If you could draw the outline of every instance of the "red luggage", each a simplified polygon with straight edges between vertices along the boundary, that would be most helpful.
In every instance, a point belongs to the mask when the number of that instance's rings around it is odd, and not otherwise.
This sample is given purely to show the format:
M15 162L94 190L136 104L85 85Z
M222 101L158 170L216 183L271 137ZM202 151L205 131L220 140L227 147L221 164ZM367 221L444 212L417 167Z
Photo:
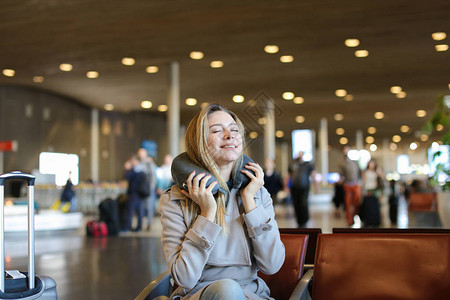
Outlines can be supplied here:
M103 237L108 236L108 229L106 223L101 221L88 221L86 225L86 232L87 236L99 237Z

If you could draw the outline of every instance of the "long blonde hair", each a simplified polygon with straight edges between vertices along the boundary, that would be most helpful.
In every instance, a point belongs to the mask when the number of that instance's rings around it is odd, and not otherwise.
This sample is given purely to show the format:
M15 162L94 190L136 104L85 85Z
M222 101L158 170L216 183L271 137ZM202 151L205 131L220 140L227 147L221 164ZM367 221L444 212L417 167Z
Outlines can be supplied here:
M225 207L229 192L228 185L222 177L218 166L208 150L208 143L209 127L208 116L215 112L220 111L228 113L234 120L238 126L242 139L242 149L244 149L245 133L243 124L237 116L237 115L225 108L217 104L210 104L202 109L191 121L188 126L185 136L185 141L186 151L192 161L205 168L218 179L218 184L228 192L226 195L219 192L215 195L217 206L215 221L223 228L223 232L226 233L227 229L225 217L226 211ZM198 205L189 199L186 203L189 214L193 217L192 220L200 213ZM234 162L232 170L232 176L236 173L236 169L241 163L244 155L241 153L240 157Z

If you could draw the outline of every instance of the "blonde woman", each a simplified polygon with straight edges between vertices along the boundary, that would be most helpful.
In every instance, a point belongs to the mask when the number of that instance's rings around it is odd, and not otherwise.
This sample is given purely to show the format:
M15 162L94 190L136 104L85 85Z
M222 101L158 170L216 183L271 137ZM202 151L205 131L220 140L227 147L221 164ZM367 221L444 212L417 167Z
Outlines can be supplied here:
M263 280L256 275L258 270L267 274L277 273L284 261L285 252L274 216L274 211L271 197L263 185L263 169L256 163L250 162L243 167L244 127L238 117L232 112L216 104L211 104L203 109L193 118L188 127L185 138L187 154L192 162L203 167L206 171L199 174L191 172L186 181L183 189L176 185L172 186L170 190L161 196L160 205L162 228L162 241L168 266L175 283L179 286L172 295L171 299L271 299L269 289ZM244 187L242 183L243 176L248 176L250 182ZM213 194L215 186L219 186L219 192ZM213 183L207 184L212 177L216 179Z

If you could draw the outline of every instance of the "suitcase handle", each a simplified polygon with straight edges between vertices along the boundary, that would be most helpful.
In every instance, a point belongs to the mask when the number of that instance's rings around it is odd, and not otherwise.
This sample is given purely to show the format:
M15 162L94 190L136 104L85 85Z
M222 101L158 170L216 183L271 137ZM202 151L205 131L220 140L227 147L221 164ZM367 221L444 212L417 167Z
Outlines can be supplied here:
M25 180L28 184L28 283L29 289L33 289L35 286L35 276L34 259L35 251L34 228L34 192L35 176L17 171L0 175L0 291L5 293L5 256L4 233L4 183L6 180L13 179Z
M15 171L13 172L0 175L0 185L3 185L4 187L4 183L6 180L13 179L17 179L26 180L29 186L34 186L35 182L35 176L28 174L22 173L19 171Z

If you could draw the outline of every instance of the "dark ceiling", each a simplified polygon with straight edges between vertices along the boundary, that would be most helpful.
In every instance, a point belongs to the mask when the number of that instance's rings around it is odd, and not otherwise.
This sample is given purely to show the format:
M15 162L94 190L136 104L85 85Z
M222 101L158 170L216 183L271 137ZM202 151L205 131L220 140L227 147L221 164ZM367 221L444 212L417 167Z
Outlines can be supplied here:
M337 145L339 136L334 132L337 127L343 128L350 144L355 144L355 130L362 129L366 138L368 126L376 126L375 144L398 133L406 143L417 139L417 131L422 127L426 118L417 118L416 111L423 108L431 116L438 95L449 94L450 74L450 51L435 51L436 44L449 44L450 37L438 42L431 38L432 32L445 32L450 35L450 0L407 1L353 0L331 1L314 0L292 1L202 1L34 0L22 1L1 0L0 5L0 69L15 69L15 77L0 76L0 85L14 84L32 86L65 95L94 107L103 108L105 104L113 104L117 111L141 110L140 101L149 100L154 104L150 111L157 113L158 104L166 104L169 84L169 63L176 60L180 67L181 123L187 123L203 102L217 102L227 106L241 115L250 130L261 131L251 115L251 99L258 101L265 97L274 98L276 106L276 129L284 131L286 139L292 129L305 128L317 129L321 118L328 118L330 144ZM287 90L305 99L303 105L283 100L281 94ZM399 85L407 94L406 98L398 99L389 91L392 85ZM351 102L335 96L335 89L346 89L354 98ZM343 42L349 38L358 38L361 44L355 48L346 47ZM188 54L194 50L205 52L203 60L191 60ZM264 53L264 45L277 44L280 50L275 54ZM132 57L137 62L132 66L124 66L121 62L122 57ZM198 104L193 107L186 106L184 100L189 97L197 98ZM357 58L353 52L363 49L369 51L369 57ZM280 63L280 55L293 55L293 63ZM208 65L214 60L221 60L225 65L215 70ZM73 64L72 72L64 72L59 69L61 63ZM232 96L237 94L243 95L246 100L239 104L233 103ZM87 79L86 72L94 70L100 74L97 79ZM146 73L146 66L159 66L159 72L152 74ZM384 120L376 120L373 114L379 110L385 114ZM33 76L44 76L44 83L33 83ZM305 116L305 122L301 124L294 122L297 115ZM407 125L412 129L407 133L399 132L402 125ZM333 116L338 113L343 114L345 120L335 121Z

